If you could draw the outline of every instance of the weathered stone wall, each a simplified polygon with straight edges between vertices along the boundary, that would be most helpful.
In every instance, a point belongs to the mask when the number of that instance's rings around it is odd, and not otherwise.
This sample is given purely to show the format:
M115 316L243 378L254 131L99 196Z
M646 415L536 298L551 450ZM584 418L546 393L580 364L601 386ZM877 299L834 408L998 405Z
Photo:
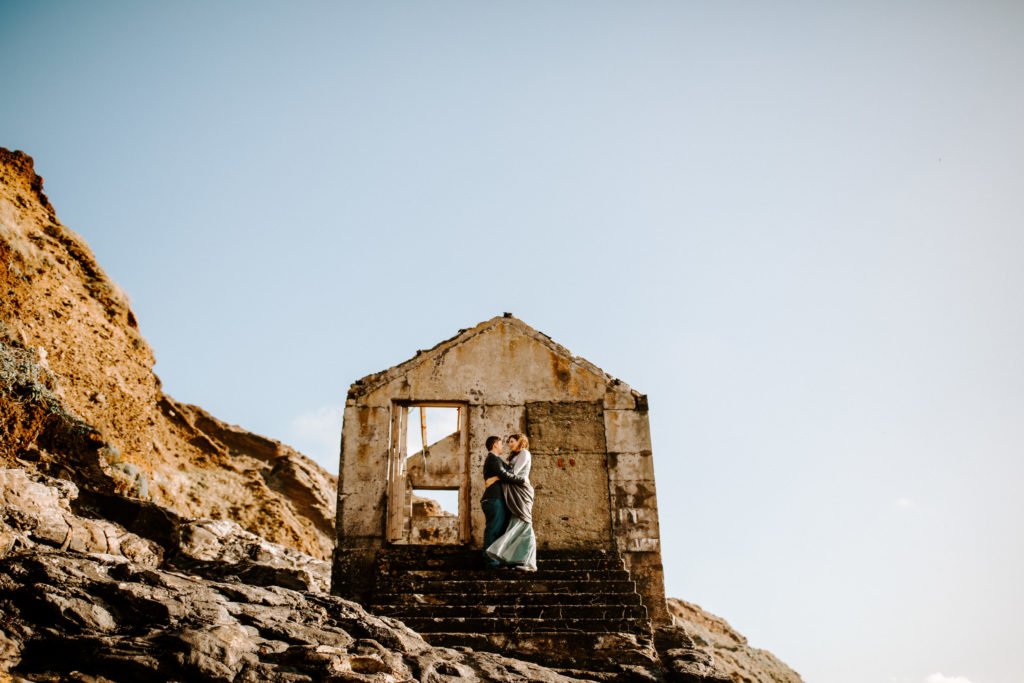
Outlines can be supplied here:
M407 475L414 488L456 488L461 485L464 475L464 450L460 430L427 447L426 457L421 449L407 458Z
M646 396L628 397L611 391L605 401L604 415L609 459L608 481L616 542L642 595L648 596L648 608L654 621L663 622L670 619L665 604L663 570L661 560L660 535L647 403Z
M608 478L608 462L602 401L532 402L526 405L526 433L530 439L534 462L532 480L537 490L535 506L535 528L540 548L612 547L611 519L609 507Z
M460 402L464 407L467 446L465 476L446 458L444 470L428 478L415 457L408 460L410 480L416 485L429 480L434 486L461 485L460 509L469 511L470 545L481 547L485 519L478 503L484 489L482 473L486 437L521 432L529 435L533 457L531 480L537 492L533 519L540 549L604 548L620 550L634 575L653 619L666 620L657 515L646 399L515 318L495 318L397 366L354 383L346 402L340 466L334 591L358 597L376 551L387 539L388 511L389 438L394 411L416 402Z

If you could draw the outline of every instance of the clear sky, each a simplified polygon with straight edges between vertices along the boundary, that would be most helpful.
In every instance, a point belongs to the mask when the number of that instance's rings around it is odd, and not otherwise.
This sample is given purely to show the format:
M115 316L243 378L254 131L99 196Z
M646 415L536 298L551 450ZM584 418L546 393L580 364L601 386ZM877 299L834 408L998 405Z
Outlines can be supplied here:
M104 267L129 294L168 393L252 430L292 443L336 472L340 408L349 383L502 311L510 312L649 395L668 591L726 618L755 645L772 650L812 683L1019 683L1024 606L1024 300L1024 4L1016 1L339 3L0 1L0 145L31 153L61 220L87 238Z

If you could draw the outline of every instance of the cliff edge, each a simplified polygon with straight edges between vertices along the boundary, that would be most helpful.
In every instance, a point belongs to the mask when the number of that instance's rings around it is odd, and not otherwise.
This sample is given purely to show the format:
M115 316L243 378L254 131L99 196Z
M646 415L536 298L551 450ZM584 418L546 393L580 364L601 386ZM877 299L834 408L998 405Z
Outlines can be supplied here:
M141 335L127 297L107 276L82 238L59 222L28 155L0 148L0 351L3 355L0 383L0 466L25 466L73 481L84 488L146 498L187 518L228 518L262 537L325 560L333 550L336 478L305 456L283 444L223 423L198 407L177 402L162 391L152 350Z

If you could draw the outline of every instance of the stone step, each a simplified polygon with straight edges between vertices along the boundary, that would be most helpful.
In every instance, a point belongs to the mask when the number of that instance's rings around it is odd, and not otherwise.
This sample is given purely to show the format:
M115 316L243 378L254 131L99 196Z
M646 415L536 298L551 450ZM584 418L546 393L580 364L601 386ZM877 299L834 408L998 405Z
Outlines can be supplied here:
M516 634L578 632L603 633L619 632L624 633L650 633L649 622L645 619L616 619L582 618L578 619L524 618L510 620L506 618L484 617L468 617L455 619L409 616L401 619L408 627L421 634L432 632L487 634L491 633Z
M603 671L616 670L622 665L631 665L651 668L658 665L657 655L649 637L636 635L600 632L565 632L525 634L491 633L434 632L423 634L424 639L432 645L447 647L468 647L478 651L488 651L553 666L585 670Z
M584 569L568 568L564 569L540 568L535 572L525 572L508 568L498 569L412 569L391 574L391 578L411 578L441 582L458 581L488 581L493 579L527 581L533 582L543 580L584 581L596 580L601 581L630 580L630 573L623 568L611 569Z
M413 617L425 617L447 619L486 617L512 619L647 619L648 615L645 607L641 605L602 604L590 605L429 605L416 604L392 605L380 604L369 606L369 611L380 615L394 617L402 620Z
M582 592L602 595L629 594L637 592L635 582L631 580L601 580L579 581L551 579L531 580L521 580L517 578L494 578L486 580L457 580L439 581L408 576L383 576L377 580L377 590L381 592L396 593L408 592L426 594L449 593L453 594L470 593L489 595L499 595L511 593L559 593Z
M376 568L377 574L398 574L410 571L474 571L472 572L510 570L510 567L493 568L487 565L482 556L475 558L446 558L442 560L397 565L387 561L379 561ZM587 561L573 560L546 560L540 559L536 568L540 571L611 571L626 570L622 560L607 559Z
M378 557L378 568L386 572L411 569L471 569L484 568L485 561L482 551L478 549L439 549L435 546L426 550L420 548L412 549L385 549ZM588 550L584 551L538 551L538 568L553 567L578 566L582 568L609 568L616 569L624 567L621 557L617 553Z
M400 620L435 645L472 647L573 670L619 671L623 665L651 666L656 660L647 612L619 553L596 550L541 550L538 554L538 572L486 568L481 550L462 547L397 546L383 550L378 556L374 589L368 602L372 612Z
M469 556L479 553L478 549L460 545L455 546L433 545L392 545L381 550L382 555L397 558L412 558L452 556ZM569 549L554 549L542 547L538 549L538 556L557 558L599 558L616 557L617 551L609 550L591 548Z
M614 594L606 594L583 592L574 590L561 592L513 592L507 593L455 592L414 593L410 592L376 592L368 602L372 604L385 605L448 605L453 606L476 605L534 605L557 606L618 604L626 606L642 604L640 595L634 591Z
M560 558L544 558L542 557L538 559L538 569L550 568L554 569L567 568L579 568L584 569L588 568L599 569L625 569L624 561L619 557L609 557L586 559Z

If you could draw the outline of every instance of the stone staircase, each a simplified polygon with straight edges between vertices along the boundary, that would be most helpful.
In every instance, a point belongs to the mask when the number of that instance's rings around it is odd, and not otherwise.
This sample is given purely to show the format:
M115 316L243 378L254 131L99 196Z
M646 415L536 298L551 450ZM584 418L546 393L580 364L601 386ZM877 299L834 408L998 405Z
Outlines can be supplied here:
M496 652L564 669L617 670L624 665L650 666L656 659L647 612L619 554L610 550L543 550L538 553L538 572L529 573L506 569L485 569L480 551L458 546L392 546L378 554L374 587L368 602L371 612L397 618L435 645Z

